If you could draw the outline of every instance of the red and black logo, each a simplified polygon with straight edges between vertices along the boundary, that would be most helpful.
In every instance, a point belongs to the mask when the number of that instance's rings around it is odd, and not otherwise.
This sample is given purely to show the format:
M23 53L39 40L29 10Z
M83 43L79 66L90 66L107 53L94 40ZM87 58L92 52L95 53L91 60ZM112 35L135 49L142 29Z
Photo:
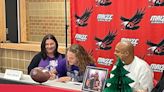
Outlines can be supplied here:
M149 0L149 5L152 6L164 6L164 0Z
M148 55L156 54L154 55L164 55L164 38L160 43L156 44L150 41L147 41L147 45L151 46L146 50L150 51L148 53Z
M138 9L136 13L132 18L128 19L126 18L121 16L121 18L120 18L123 22L122 23L123 31L124 29L131 30L135 30L139 28L139 26L138 25L143 17L145 9L141 10L143 9L139 10Z
M78 26L82 26L83 27L88 25L87 21L90 16L92 12L93 7L89 9L88 8L86 9L82 16L79 16L76 14L75 13L76 23Z
M109 0L96 0L96 4L100 6L108 6L112 4L113 3Z
M109 33L102 39L95 37L96 42L97 40L96 46L97 44L98 49L105 50L110 50L112 47L111 48L110 43L111 45L116 36L116 32L118 31L114 32L110 32L109 30Z

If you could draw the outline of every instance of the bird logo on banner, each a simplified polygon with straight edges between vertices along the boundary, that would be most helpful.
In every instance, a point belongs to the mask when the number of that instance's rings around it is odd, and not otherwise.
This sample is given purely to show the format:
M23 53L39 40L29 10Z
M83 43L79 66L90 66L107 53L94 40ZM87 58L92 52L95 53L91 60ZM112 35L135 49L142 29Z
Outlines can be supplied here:
M149 4L152 6L164 6L164 0L149 0Z
M96 4L102 6L108 6L112 4L113 3L109 0L96 0Z
M89 9L88 8L86 9L82 16L79 16L76 14L75 13L76 23L78 26L82 26L83 27L88 25L87 21L89 18L92 12L93 7Z
M153 55L151 54L160 55L164 55L164 38L160 43L156 44L151 42L152 41L147 41L147 45L151 46L147 49L149 51L148 55Z
M143 17L145 9L141 10L143 9L139 10L138 9L136 13L132 18L128 19L126 18L121 16L121 18L120 18L123 22L122 23L123 29L131 30L135 30L139 28L138 23L140 23L140 22Z
M117 30L116 32L112 32L108 31L110 32L102 39L95 37L96 42L97 41L96 45L98 46L98 49L105 50L110 50L112 47L110 45L113 41L115 38Z

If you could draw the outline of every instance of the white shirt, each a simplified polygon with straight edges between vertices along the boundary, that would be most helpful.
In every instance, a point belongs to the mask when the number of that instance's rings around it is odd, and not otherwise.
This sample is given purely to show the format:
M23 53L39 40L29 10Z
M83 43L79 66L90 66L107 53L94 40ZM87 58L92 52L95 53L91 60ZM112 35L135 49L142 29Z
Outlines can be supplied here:
M125 76L127 76L131 78L133 81L134 79L134 82L130 84L129 84L132 88L137 89L148 89L148 92L152 92L151 91L153 88L153 73L150 67L145 61L141 59L136 56L135 55L134 59L131 64L127 65L124 65L124 67L127 71L131 72ZM117 67L115 65L112 70L113 70ZM111 77L113 77L113 74L111 74Z

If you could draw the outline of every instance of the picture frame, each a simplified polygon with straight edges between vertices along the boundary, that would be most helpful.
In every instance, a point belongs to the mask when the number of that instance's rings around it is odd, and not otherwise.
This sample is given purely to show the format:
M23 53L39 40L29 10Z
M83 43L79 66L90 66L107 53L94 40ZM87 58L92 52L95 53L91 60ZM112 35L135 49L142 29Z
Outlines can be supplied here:
M108 76L108 69L107 68L103 68L91 66L87 66L83 80L83 84L82 89L83 91L92 92L102 92L105 86L106 80Z

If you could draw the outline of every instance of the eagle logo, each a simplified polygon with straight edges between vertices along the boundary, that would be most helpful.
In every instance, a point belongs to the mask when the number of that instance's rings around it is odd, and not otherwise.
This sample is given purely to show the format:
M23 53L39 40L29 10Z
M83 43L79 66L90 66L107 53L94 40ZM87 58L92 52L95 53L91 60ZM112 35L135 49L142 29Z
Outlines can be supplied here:
M97 37L95 37L95 39L97 42L96 43L96 47L97 45L98 49L105 50L110 50L112 47L109 45L112 43L116 36L116 32L118 31L112 32L108 31L110 32L102 39L101 39Z
M82 16L79 16L76 14L75 13L76 23L78 26L82 26L83 27L88 25L87 21L90 16L92 12L93 7L89 9L87 7L86 9Z
M151 54L160 55L164 55L164 38L160 43L156 44L150 41L147 41L147 45L151 46L147 49L149 51L148 55L153 55Z
M120 20L121 19L123 21L121 25L122 25L123 29L131 30L135 30L139 28L138 23L140 23L140 22L143 17L145 9L141 10L143 9L139 10L138 9L136 13L132 18L128 19L126 18L121 16Z
M164 0L149 0L149 4L152 6L164 6Z
M108 6L112 4L113 3L109 0L96 0L96 4L100 6Z

